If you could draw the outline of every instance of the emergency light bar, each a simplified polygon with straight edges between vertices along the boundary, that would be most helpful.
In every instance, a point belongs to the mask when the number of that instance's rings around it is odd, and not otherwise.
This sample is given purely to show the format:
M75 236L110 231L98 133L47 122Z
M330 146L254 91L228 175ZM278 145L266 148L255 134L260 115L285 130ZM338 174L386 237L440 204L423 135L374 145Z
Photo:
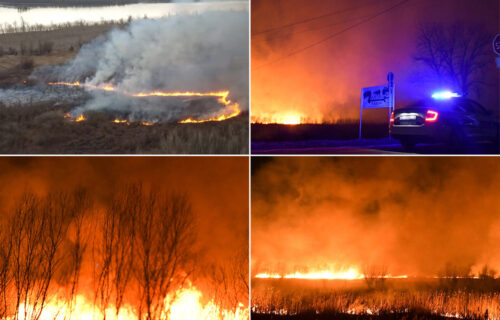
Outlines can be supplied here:
M455 98L460 97L462 96L457 93L456 93L449 91L445 91L441 92L437 92L432 95L432 98L441 100Z

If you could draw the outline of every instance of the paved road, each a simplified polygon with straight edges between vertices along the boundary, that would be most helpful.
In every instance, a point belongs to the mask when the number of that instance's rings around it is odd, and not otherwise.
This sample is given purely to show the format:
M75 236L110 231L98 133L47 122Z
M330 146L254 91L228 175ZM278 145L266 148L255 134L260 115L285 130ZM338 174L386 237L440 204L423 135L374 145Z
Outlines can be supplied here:
M322 140L307 141L287 142L252 142L252 154L346 154L378 154L397 155L420 154L451 154L446 146L442 144L418 144L413 153L405 153L398 142L394 140L384 139L378 140L354 140L344 141ZM467 154L499 154L498 147L488 144L478 144L471 149Z

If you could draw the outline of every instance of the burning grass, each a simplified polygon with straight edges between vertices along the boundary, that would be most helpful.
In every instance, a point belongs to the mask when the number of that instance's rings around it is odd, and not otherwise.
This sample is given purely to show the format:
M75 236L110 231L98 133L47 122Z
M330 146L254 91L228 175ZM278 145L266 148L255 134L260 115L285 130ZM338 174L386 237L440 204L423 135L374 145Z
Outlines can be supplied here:
M409 319L430 319L444 317L449 318L474 319L500 319L500 279L413 279L391 279L379 284L376 288L370 288L366 286L363 280L324 280L320 281L306 280L264 280L254 279L252 283L252 318L259 319L309 319L354 318Z
M84 188L78 188L70 192L50 192L42 197L31 192L24 192L12 207L3 208L0 233L0 318L14 320L122 319L175 320L204 319L211 320L239 320L248 319L248 309L239 301L248 298L248 265L247 256L242 256L235 252L233 260L215 265L200 262L196 248L197 238L196 214L192 209L192 202L187 194L180 192L160 192L137 183L121 189L114 189L111 201L103 205L92 199ZM217 268L224 277L226 288L203 269Z
M0 153L15 154L124 154L134 153L155 154L241 154L248 153L248 113L244 113L234 118L218 122L192 123L181 124L177 123L116 123L114 116L101 112L87 112L85 116L87 120L79 122L72 121L63 116L70 111L72 105L54 105L50 103L33 103L26 106L12 107L0 106Z

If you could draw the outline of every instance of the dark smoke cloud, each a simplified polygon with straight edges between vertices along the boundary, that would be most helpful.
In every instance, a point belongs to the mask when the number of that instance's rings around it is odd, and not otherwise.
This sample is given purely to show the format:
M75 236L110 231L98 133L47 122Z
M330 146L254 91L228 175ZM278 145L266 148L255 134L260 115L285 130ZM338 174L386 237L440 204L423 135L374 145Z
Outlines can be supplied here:
M294 273L297 269L315 271L326 268L337 269L356 267L362 272L366 266L386 266L390 274L436 275L444 271L447 265L462 268L471 266L475 274L486 264L500 272L500 199L497 194L500 187L500 164L493 158L432 158L428 159L406 158L344 158L340 159L312 158L277 158L270 161L260 161L253 167L252 186L252 273L265 272Z
M135 93L159 90L166 91L189 91L208 92L229 90L231 100L240 104L244 109L248 109L248 11L219 11L177 15L155 20L135 20L125 29L116 29L84 46L74 60L63 66L52 69L44 68L35 72L35 76L41 78L48 74L53 79L64 81L81 81L93 85L113 84L119 90ZM174 99L140 99L124 96L118 97L116 93L91 91L92 97L88 102L74 110L74 115L87 110L109 109L130 114L132 119L137 116L144 118L143 114L162 120L178 120L192 115L190 105ZM223 108L221 104L208 101L205 105L204 116L215 114Z

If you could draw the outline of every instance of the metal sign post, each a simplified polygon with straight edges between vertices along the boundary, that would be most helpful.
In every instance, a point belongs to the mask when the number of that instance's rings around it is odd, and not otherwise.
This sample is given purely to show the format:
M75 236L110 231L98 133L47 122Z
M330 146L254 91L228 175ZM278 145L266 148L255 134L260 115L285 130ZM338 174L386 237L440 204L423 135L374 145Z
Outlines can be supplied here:
M392 72L389 72L387 78L388 84L380 86L362 88L361 97L360 113L359 136L360 141L362 137L362 113L363 109L380 108L389 108L389 125L392 112L394 110L395 102L394 75Z

